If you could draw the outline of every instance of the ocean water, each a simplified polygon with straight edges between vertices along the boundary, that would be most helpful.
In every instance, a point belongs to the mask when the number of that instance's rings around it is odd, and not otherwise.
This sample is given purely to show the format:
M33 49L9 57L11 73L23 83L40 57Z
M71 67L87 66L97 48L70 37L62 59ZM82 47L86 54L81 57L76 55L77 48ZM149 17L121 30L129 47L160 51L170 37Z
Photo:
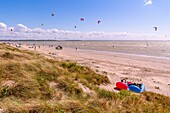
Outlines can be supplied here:
M164 57L169 57L170 59L170 41L13 41L13 43L23 43L30 44L43 45L43 44L48 46L49 45L51 44L55 46L60 45L64 47L65 48L75 48L82 49L93 50L109 52L124 53L128 54L145 55L149 56Z

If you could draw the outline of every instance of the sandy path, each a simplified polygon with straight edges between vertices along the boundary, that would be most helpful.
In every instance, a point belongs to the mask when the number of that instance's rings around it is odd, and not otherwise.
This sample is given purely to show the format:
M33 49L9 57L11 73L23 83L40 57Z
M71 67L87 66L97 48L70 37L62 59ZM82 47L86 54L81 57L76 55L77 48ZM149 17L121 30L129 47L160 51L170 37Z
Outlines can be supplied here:
M127 79L133 82L142 83L146 84L147 90L147 91L151 91L169 96L170 96L170 59L157 58L151 57L132 55L115 53L101 52L97 51L85 50L77 50L68 48L64 48L64 49L60 51L57 50L56 51L54 47L50 48L47 46L41 46L41 48L36 48L36 50L32 48L28 48L28 46L24 45L21 48L36 51L43 54L44 54L49 57L49 52L57 53L55 54L57 55L52 55L50 56L54 56L58 59L63 60L69 60L74 61L82 65L88 66L89 67L95 71L99 71L99 73L107 72L107 76L108 76L111 82L111 84L105 86L101 86L101 87L111 91L114 91L115 83L123 78L129 78ZM159 89L158 89L154 87L159 87Z

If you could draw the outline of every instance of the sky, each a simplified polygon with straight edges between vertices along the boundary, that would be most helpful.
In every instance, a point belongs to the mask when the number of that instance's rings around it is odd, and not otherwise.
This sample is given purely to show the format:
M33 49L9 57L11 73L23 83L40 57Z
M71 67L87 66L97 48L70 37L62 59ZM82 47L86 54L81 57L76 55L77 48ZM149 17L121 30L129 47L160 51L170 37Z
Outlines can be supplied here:
M170 4L170 0L0 0L0 39L63 39L95 39L132 40L144 39L159 40L170 40L170 31L169 33L170 25L170 17L169 13L170 9L169 4ZM156 32L153 28L154 26L159 27ZM80 21L80 18L84 18L86 21ZM51 16L54 11L55 15ZM102 21L98 24L98 20Z

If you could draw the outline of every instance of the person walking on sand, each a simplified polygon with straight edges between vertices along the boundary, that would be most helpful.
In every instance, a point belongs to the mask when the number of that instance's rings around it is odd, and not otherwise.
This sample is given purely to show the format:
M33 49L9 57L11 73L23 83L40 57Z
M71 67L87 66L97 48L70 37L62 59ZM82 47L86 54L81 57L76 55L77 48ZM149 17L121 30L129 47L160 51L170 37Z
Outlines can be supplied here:
M34 46L34 50L36 50L36 46Z

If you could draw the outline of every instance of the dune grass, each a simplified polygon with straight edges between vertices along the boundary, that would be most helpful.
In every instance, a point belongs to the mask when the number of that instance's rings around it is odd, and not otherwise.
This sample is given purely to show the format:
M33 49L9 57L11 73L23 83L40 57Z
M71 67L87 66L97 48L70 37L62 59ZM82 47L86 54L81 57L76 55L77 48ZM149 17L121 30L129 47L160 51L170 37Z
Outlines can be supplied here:
M0 43L0 108L3 112L24 113L66 113L70 112L75 113L112 113L116 112L127 113L136 113L140 112L157 113L169 113L170 109L170 98L162 95L149 92L145 92L139 95L132 93L128 91L121 91L118 93L108 91L99 88L99 85L104 84L109 84L110 82L105 73L102 75L97 74L91 70L87 67L79 66L78 64L71 62L60 62L56 60L50 59L45 58L45 57L33 52L22 50L17 49ZM94 91L95 93L90 94L84 93L82 88L77 84L80 83Z

